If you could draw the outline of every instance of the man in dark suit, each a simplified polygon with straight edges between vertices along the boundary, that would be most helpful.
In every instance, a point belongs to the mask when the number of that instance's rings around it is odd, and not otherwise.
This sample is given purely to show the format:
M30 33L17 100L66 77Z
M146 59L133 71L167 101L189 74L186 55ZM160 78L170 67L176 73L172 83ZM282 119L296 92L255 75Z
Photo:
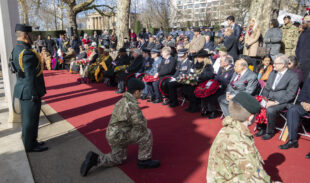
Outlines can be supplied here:
M228 18L227 16L227 21L230 27L231 28L232 28L234 32L234 35L238 41L242 30L240 26L239 25L235 23L235 17L233 16L229 16Z
M14 92L13 96L19 99L21 105L22 127L22 138L25 148L26 152L39 152L47 150L48 148L44 146L43 142L39 143L37 140L39 120L41 107L41 97L46 94L46 90L43 75L43 66L40 60L40 56L30 47L33 43L32 36L32 27L22 24L17 24L15 29L17 38L17 44L13 51L13 62L17 70L17 81L15 85Z
M230 115L229 114L228 108L229 100L230 100L238 93L242 91L252 95L257 91L258 83L257 76L255 73L248 69L248 65L246 61L243 59L241 59L236 61L234 68L235 73L234 73L230 82L226 90L226 94L223 95L218 98L219 103L222 111L225 117Z
M304 84L297 101L298 103L289 109L286 116L287 116L287 120L289 135L289 140L288 142L284 144L279 146L280 149L288 149L293 147L296 148L298 147L297 134L300 121L300 118L307 115L309 116L310 114L310 77L308 77Z
M259 136L263 134L262 139L265 140L271 139L274 135L275 126L276 120L278 113L286 108L288 103L293 101L296 95L298 88L299 83L298 76L294 71L288 69L289 60L287 56L281 54L275 59L274 64L274 71L270 75L267 81L266 87L263 89L262 96L267 97L268 101L266 105L267 125L266 134L262 133L263 129L260 130L256 136Z
M227 51L228 54L233 57L234 60L237 60L238 58L238 41L235 36L234 37L233 30L230 28L226 28L224 34L225 35L224 40L224 46L226 47Z

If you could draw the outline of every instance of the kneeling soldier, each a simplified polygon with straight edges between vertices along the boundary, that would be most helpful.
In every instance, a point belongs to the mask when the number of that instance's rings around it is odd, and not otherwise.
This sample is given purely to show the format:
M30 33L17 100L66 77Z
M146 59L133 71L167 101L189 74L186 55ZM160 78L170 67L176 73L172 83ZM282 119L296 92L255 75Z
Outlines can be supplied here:
M138 160L138 168L156 168L160 166L160 162L157 160L151 160L152 152L153 139L151 130L147 128L147 121L144 117L140 108L137 101L141 96L142 91L145 87L143 82L137 79L130 79L128 82L127 89L128 91L124 94L122 99L117 102L115 106L107 129L106 136L108 142L112 150L112 152L108 154L99 155L91 151L88 153L81 167L80 172L82 176L86 176L88 172L91 168L95 166L100 167L110 167L120 165L126 158L126 149L128 145L137 143L139 145Z

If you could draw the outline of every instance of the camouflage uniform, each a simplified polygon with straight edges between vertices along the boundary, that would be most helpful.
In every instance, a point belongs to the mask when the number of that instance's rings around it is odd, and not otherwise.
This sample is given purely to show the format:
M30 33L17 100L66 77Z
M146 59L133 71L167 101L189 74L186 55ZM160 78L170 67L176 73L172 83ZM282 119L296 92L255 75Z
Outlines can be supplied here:
M281 28L283 33L282 40L282 51L285 55L290 56L294 56L295 54L296 47L299 35L298 30L298 28L290 23L287 25L285 25Z
M253 138L248 128L240 122L235 120L228 116L223 121L223 128L219 132L211 147L209 157L207 172L207 183L220 182L236 182L241 183L264 182L270 182L270 177L263 168L263 161L258 151L255 146Z
M147 128L147 121L144 117L136 99L132 94L126 92L121 100L117 102L114 109L107 129L106 136L108 142L112 150L112 152L108 154L104 154L101 156L99 158L98 166L108 167L115 166L121 164L123 160L126 160L126 149L128 145L137 143L139 145L138 160L145 160L150 159L152 155L152 151L153 139L151 130Z

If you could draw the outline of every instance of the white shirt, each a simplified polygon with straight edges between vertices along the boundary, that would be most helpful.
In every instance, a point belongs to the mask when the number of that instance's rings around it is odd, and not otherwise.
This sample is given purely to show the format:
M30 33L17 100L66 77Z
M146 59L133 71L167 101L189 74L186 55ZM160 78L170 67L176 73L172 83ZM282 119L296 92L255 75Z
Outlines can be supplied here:
M220 66L220 61L221 57L220 57L218 58L217 58L213 65L214 73L217 74L219 70Z
M239 80L241 77L242 77L247 70L246 68L245 70L241 72ZM238 73L234 79L234 81L236 81L238 77L239 74Z
M273 91L274 90L276 86L276 81L279 79L279 82L277 83L278 85L284 75L288 69L286 68L284 71L280 72L278 72L272 86ZM281 76L278 74L281 73ZM282 78L279 78L280 76Z

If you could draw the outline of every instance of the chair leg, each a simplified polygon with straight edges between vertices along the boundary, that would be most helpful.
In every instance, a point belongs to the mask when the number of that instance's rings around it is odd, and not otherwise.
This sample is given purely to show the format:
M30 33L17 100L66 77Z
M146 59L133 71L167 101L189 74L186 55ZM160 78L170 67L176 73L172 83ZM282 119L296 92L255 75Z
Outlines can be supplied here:
M284 127L280 130L281 132L279 139L280 141L282 137L284 132L287 125L287 120L285 120L285 122Z
M185 97L184 97L182 101L181 106L183 106L186 100Z

